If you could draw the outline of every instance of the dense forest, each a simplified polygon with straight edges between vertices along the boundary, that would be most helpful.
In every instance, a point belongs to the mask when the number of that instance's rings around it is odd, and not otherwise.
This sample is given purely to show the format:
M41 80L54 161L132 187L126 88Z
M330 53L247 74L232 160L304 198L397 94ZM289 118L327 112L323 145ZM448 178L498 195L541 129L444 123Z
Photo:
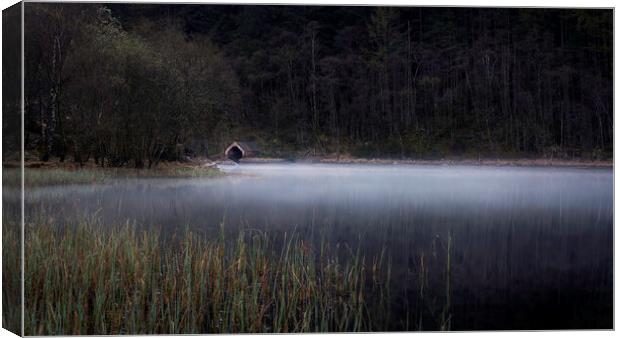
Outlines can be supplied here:
M294 157L333 155L394 158L431 158L540 157L601 159L613 156L613 10L575 9L530 9L298 6L275 6L25 3L25 138L27 152L43 160L57 158L83 162L93 158L99 165L149 167L163 161L203 155L216 156L232 140L256 141L266 155ZM17 131L10 118L4 118L5 150ZM5 115L16 102L4 101Z

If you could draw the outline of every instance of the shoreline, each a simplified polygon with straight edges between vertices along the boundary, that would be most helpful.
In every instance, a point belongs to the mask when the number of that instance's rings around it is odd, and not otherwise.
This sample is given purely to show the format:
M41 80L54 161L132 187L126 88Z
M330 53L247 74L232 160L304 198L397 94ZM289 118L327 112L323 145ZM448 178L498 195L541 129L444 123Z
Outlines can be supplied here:
M556 159L536 158L493 159L489 158L473 159L469 158L453 159L396 159L374 158L358 158L346 156L339 157L326 156L322 157L311 157L289 160L281 158L261 157L246 158L241 160L241 164L280 163L308 163L337 164L398 165L439 165L494 166L537 167L565 167L588 168L613 168L614 164L613 160ZM28 169L36 169L47 170L51 169L80 170L95 169L105 171L121 171L158 172L163 173L177 169L191 169L212 168L219 171L216 166L229 160L211 160L207 158L198 158L191 162L162 162L157 166L150 169L146 168L138 169L130 167L103 167L86 162L83 167L69 161L64 162L52 161L47 162L35 161L26 161L24 167ZM9 161L2 164L3 169L20 168L20 162Z
M396 164L419 165L460 165L483 166L511 166L534 167L571 167L594 168L613 168L613 161L569 160L536 158L538 159L451 159L429 160L406 159L400 160L378 159L332 158L319 159L319 163L332 163L355 164Z
M413 159L385 159L377 158L371 159L347 157L314 157L312 158L306 158L289 161L277 158L252 158L242 159L241 163L250 163L254 164L265 163L313 163L338 164L395 165L448 165L489 166L539 167L565 167L588 168L613 168L613 160L577 160L551 159L539 158L527 159L523 158L511 159L441 159L435 160Z
M72 162L51 162L27 161L24 165L24 184L25 188L72 184L102 184L115 179L155 178L153 179L168 178L217 178L226 174L220 170L200 163L166 163L149 169L145 168L139 169L128 167L103 167L88 163L82 166ZM3 162L2 185L7 188L14 187L19 187L22 179L21 174L21 162Z

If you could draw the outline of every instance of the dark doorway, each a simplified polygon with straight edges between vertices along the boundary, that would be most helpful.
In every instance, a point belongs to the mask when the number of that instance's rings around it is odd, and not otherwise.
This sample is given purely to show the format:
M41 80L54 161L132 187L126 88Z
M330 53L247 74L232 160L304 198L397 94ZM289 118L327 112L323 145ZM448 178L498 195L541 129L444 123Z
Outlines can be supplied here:
M227 156L229 159L237 163L239 162L239 161L243 156L243 152L238 147L234 146L228 151Z

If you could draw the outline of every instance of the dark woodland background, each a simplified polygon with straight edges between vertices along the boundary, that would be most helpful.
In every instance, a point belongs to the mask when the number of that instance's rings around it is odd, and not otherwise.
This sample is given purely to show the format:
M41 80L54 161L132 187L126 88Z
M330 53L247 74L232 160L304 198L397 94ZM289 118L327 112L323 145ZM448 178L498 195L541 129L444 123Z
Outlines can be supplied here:
M57 158L81 162L94 158L99 165L149 167L163 160L220 154L227 143L234 140L255 141L267 156L349 155L359 157L410 158L552 157L557 158L605 159L612 157L613 137L613 10L561 9L413 8L375 7L94 4L25 4L25 71L26 149L29 155L44 160ZM18 100L20 88L4 85L4 139L5 159L18 146L19 134ZM4 41L18 47L5 53L4 78L19 77L18 70L7 67L19 57L19 41Z

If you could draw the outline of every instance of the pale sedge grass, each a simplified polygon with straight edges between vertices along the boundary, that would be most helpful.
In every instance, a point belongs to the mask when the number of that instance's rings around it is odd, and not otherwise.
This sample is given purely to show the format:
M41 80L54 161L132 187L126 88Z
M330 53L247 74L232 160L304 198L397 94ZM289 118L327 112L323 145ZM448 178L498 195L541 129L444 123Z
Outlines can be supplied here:
M26 291L25 334L32 335L110 334L272 332L342 332L383 330L386 311L390 267L384 250L379 256L366 258L359 249L348 248L344 254L326 242L314 247L296 234L284 234L283 245L276 247L274 239L259 231L240 231L236 238L226 238L223 231L217 238L207 238L189 230L174 238L164 239L160 230L139 230L132 223L109 227L93 215L72 226L58 228L52 220L37 219L35 223L26 225L26 244L25 285ZM18 241L4 241L5 261L16 260ZM8 239L18 236L9 227L4 227L3 236ZM19 285L8 284L4 287L10 292Z

